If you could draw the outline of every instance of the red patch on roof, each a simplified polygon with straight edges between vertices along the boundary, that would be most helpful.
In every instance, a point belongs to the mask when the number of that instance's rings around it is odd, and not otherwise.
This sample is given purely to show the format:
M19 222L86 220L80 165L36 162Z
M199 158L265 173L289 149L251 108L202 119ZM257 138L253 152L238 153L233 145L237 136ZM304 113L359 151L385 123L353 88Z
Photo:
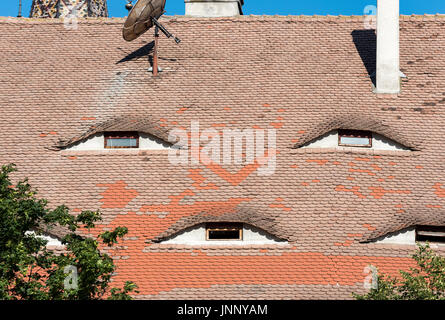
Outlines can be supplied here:
M381 187L369 187L369 188L372 192L369 194L372 196L377 199L378 199L382 198L385 194L389 193L390 194L409 194L412 192L408 190L387 190Z
M349 188L344 187L346 186L340 185L335 188L335 191L346 192L352 192L352 193L360 198L366 198L366 196L359 192L360 188L359 186L356 186Z
M444 184L438 183L437 183L432 187L436 190L435 193L439 198L444 198L445 196L445 188L441 188L441 186Z
M103 187L108 188L102 193L100 194L104 197L99 201L103 202L102 208L123 208L133 199L138 196L138 191L131 189L127 189L127 184L123 181L118 181L113 184L97 184L98 187Z

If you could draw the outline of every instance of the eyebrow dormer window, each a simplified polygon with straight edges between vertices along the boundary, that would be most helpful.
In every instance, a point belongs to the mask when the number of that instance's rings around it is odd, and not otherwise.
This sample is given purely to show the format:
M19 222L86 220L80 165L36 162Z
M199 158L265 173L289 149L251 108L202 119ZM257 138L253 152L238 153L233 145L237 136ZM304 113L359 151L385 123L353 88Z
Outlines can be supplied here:
M104 134L104 146L106 149L123 148L139 148L139 134L136 132L108 132Z
M243 223L206 223L206 236L207 234L206 240L243 240Z
M231 245L235 246L256 245L265 245L269 244L280 245L288 245L288 241L278 237L254 226L240 222L204 222L179 231L165 238L159 240L155 242L166 244L177 244L195 246L208 246Z
M372 132L367 131L353 130L349 130L339 129L338 132L338 146L357 147L367 147L372 148Z
M445 243L445 227L441 226L417 226L416 229L416 241L425 242L427 241L433 243Z

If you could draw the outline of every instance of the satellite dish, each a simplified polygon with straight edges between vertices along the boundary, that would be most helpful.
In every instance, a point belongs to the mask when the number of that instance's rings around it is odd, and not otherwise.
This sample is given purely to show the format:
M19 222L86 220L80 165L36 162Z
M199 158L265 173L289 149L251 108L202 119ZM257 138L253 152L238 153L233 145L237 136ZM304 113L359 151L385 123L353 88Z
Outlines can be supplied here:
M154 26L154 22L153 19L157 20L165 12L164 9L166 0L138 0L138 1L131 10L125 23L123 29L123 38L127 41L131 41L137 38Z
M155 26L155 37L153 55L153 66L151 70L154 76L157 76L159 71L158 66L158 47L159 29L168 38L172 37L178 45L181 40L172 34L161 24L157 21L164 12L166 0L138 0L137 2L131 10L127 19L124 24L123 31L123 38L127 41L131 41L137 38L154 26Z

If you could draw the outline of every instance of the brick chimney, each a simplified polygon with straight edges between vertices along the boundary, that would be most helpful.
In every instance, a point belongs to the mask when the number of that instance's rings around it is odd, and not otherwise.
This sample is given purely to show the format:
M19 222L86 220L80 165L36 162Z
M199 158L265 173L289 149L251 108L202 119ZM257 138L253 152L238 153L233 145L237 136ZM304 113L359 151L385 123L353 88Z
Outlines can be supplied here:
M184 0L185 4L185 16L202 17L228 17L233 16L242 15L242 7L244 3L244 0Z
M376 60L377 64L376 77L376 93L390 93L392 94L400 92L400 78L399 45L399 0L377 0L377 56Z
M33 0L31 8L30 18L62 18L70 15L78 17L108 17L107 0Z

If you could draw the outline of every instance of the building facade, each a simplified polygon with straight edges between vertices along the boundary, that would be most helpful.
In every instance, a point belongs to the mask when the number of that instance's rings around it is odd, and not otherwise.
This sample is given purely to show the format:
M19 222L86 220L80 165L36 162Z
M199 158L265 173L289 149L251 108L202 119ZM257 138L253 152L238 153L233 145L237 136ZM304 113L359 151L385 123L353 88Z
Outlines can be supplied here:
M33 0L31 7L30 18L61 18L69 16L84 17L82 18L91 17L108 17L107 0Z
M444 129L445 109L445 16L399 16L400 92L392 93L376 90L380 76L376 31L365 27L365 16L236 16L216 18L183 16L161 17L161 22L183 41L178 45L166 38L159 38L159 63L162 70L157 78L148 71L153 54L152 31L128 44L121 38L123 19L79 19L77 29L65 29L63 19L32 19L0 18L1 41L0 80L1 121L0 162L17 164L18 170L13 179L26 178L53 207L64 203L74 212L101 209L104 219L92 235L119 226L128 226L129 233L116 248L106 249L118 266L113 282L118 287L129 279L139 285L138 299L352 299L351 292L362 293L368 289L373 265L381 272L392 274L415 264L411 257L416 241L431 240L436 251L443 252L441 230L445 223ZM246 148L225 150L222 142L230 132L235 140L243 131ZM247 150L253 133L256 149L253 160ZM185 143L179 145L171 137L179 139L185 131ZM232 161L217 161L228 154ZM243 161L232 160L237 153ZM257 148L264 139L264 148ZM385 44L394 49L394 43Z

